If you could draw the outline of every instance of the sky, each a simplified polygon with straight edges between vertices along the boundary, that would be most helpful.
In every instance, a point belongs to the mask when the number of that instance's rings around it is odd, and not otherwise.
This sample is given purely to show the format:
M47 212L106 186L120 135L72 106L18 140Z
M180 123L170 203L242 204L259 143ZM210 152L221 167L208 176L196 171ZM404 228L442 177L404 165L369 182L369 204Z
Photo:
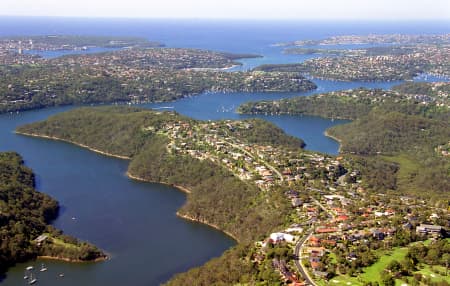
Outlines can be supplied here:
M294 19L298 20L325 19L360 20L450 20L450 0L156 0L48 0L0 0L0 16L51 16L74 17L106 17L141 18L184 18L229 19Z

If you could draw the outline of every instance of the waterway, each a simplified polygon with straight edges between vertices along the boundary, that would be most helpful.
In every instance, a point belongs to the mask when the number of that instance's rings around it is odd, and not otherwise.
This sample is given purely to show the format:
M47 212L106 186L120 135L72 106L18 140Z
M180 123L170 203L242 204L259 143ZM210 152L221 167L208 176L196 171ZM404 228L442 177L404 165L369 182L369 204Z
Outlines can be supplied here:
M0 151L18 151L24 158L26 163L37 175L37 189L50 195L59 201L62 207L60 215L52 224L66 233L96 244L111 255L111 260L99 263L73 264L54 261L45 261L49 271L37 273L40 285L158 285L177 273L202 264L236 244L233 240L217 230L176 217L175 212L185 201L185 195L174 188L158 184L137 182L125 177L128 161L104 156L67 143L17 135L12 132L17 126L39 120L74 107L60 107L15 114L0 115ZM185 22L170 21L61 19L57 18L0 18L0 35L61 34L82 34L143 36L153 40L162 42L172 47L188 47L261 54L263 58L242 60L243 65L237 69L245 70L264 63L281 63L298 62L307 59L310 55L284 55L281 48L270 45L278 42L323 37L335 34L350 34L406 32L424 32L433 33L448 32L448 26L439 23L382 25L368 23L356 25L349 23L295 23L287 22L270 24L247 22L242 23L189 21ZM235 109L243 102L254 100L287 98L297 95L307 96L313 93L361 87L388 88L396 83L368 83L313 80L319 87L317 91L304 93L262 93L204 94L169 103L143 104L145 108L173 109L185 115L204 120L227 119L242 119L250 116L236 114ZM333 154L337 153L338 143L322 134L328 127L346 122L313 117L258 115L284 129L287 133L304 139L308 149ZM26 285L23 276L24 268L29 265L39 268L41 261L33 261L10 269L1 285Z

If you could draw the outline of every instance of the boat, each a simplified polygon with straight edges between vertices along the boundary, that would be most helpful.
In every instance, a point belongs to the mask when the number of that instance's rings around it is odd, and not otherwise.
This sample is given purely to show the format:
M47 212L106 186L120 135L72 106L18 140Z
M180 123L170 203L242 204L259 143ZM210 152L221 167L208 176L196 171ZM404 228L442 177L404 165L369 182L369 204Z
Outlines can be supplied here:
M60 273L59 276L60 277L64 277L64 273Z
M34 267L33 266L29 266L25 268L27 269L25 270L30 271L34 269Z
M48 268L42 263L41 267L40 272L44 272L48 270Z
M33 278L33 274L31 272L30 274L30 278L29 276L28 284L30 285L34 284L38 281L37 278Z

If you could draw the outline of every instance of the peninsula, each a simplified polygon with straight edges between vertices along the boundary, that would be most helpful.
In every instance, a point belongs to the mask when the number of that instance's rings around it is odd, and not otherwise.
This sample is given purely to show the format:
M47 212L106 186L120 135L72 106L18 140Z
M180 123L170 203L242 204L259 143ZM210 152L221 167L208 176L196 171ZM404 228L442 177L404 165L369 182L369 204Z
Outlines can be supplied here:
M314 40L304 40L280 43L276 44L278 46L314 46L318 45L322 46L331 45L351 45L374 44L406 45L419 43L424 44L439 44L448 43L450 39L450 34L409 34L411 35L403 34L370 34L368 35L344 35L334 36L322 39Z
M0 113L26 110L58 105L102 103L134 103L164 101L170 101L206 92L264 92L268 91L295 92L315 89L316 85L298 73L260 72L229 72L225 69L241 64L235 60L245 57L260 57L252 54L233 54L194 49L172 48L164 48L150 42L146 42L141 39L125 39L86 37L57 37L44 40L40 38L31 38L24 43L25 38L0 39L0 75L2 79L0 86ZM69 48L74 49L80 45L89 43L102 46L113 43L121 47L126 44L126 48L101 53L65 56L51 59L45 59L33 54L24 54L19 47L29 48L30 43L40 50Z
M62 260L70 262L97 261L108 258L101 250L86 242L81 242L70 236L64 234L48 224L57 216L59 207L57 202L47 195L34 190L35 182L35 176L29 168L25 167L22 159L19 154L10 152L1 152L0 157L0 230L2 237L2 242L0 246L0 274L6 273L7 268L19 262L23 262L38 257Z
M403 168L391 161L378 160L376 156L366 156L347 153L336 157L302 150L303 142L285 134L272 124L256 119L237 121L200 121L185 117L173 112L163 112L127 107L97 107L77 109L53 116L44 121L18 127L17 132L22 134L62 139L110 154L132 158L127 171L130 176L142 180L165 183L182 187L187 192L187 201L178 212L180 216L211 225L231 235L239 244L202 266L173 277L166 285L204 285L255 284L278 285L310 281L305 271L316 281L361 277L369 267L385 259L390 250L405 249L417 258L407 273L397 276L390 272L380 273L384 279L408 281L419 271L416 267L443 267L445 261L438 258L423 259L414 254L416 247L422 247L426 252L434 253L437 249L441 258L448 250L448 240L439 238L446 235L446 219L448 215L446 201L442 199L448 192L424 199L418 194L396 192L396 177ZM436 136L445 129L431 119L428 135ZM399 148L411 138L400 136L399 144L391 146L382 142L387 155L390 148ZM411 148L420 143L427 147L427 141L422 139L409 143ZM437 244L423 244L431 235L437 238ZM430 183L426 189L434 190ZM384 248L387 243L393 247ZM442 280L448 279L437 275Z
M296 46L284 50L290 54L317 54L328 55L324 57L310 59L302 63L263 65L254 69L261 71L273 71L298 72L318 78L346 81L383 81L410 80L416 76L424 73L446 78L450 77L450 45L450 34L442 35L378 35L356 36L339 36L317 41L300 41L286 44L286 46ZM370 47L360 48L361 44L370 45ZM353 47L342 47L342 45L353 45ZM330 50L327 45L335 45Z

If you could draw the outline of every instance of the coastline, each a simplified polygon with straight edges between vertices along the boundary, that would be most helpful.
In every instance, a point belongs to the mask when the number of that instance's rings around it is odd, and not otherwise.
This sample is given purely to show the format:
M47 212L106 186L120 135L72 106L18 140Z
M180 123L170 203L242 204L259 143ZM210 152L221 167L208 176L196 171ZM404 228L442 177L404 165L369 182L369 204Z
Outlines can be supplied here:
M85 148L89 150L106 156L113 157L121 159L130 160L131 158L129 157L117 155L106 152L101 151L83 144L64 139L58 138L53 136L41 135L33 133L29 133L17 131L14 133L18 134L35 137L48 139L61 141L69 143ZM237 242L240 240L235 236L229 232L220 228L216 225L212 223L202 220L196 219L188 215L182 214L178 211L176 213L177 216L190 221L204 224L222 232L233 239ZM167 185L178 189L178 190L187 194L191 194L193 192L185 187L179 185L156 181L147 180L143 178L133 175L127 171L126 174L128 178L138 181L150 183L157 183ZM38 256L38 258L47 259L57 260L69 262L95 262L98 260L88 261L80 261L63 258L48 256ZM107 255L105 258L100 258L99 262L109 259Z
M109 256L99 257L93 260L83 260L66 258L62 257L52 256L42 255L44 256L37 256L38 259L49 260L60 261L72 263L93 263L105 261L110 259Z
M156 183L165 185L169 186L174 187L187 194L190 194L191 192L190 190L182 186L168 183L164 182L155 181L147 180L143 178L133 175L129 172L126 172L126 175L130 178L134 180L139 181L150 183Z
M330 138L338 142L339 143L338 154L340 154L342 150L342 140L328 133L328 130L325 130L324 133L325 136Z
M176 214L179 217L189 221L204 224L217 230L222 232L233 239L237 242L239 243L239 239L235 236L229 232L222 229L216 225L208 222L207 221L194 218L189 215L185 214L181 214L178 210Z
M113 157L126 160L130 160L131 158L132 157L118 155L102 151L88 146L84 144L79 143L65 139L60 138L52 136L42 135L33 133L21 132L16 130L15 133L17 134L34 137L55 140L73 144L75 145L89 150L109 157Z
M239 242L239 241L236 236L235 236L229 232L222 229L216 225L206 221L193 218L193 217L186 214L181 214L178 210L175 214L179 217L190 221L193 222L204 224L222 232L236 241ZM125 174L130 178L139 181L150 183L157 183L167 185L173 187L174 187L187 194L191 194L193 192L192 191L182 186L163 182L159 182L147 180L137 176L130 174L130 171Z

